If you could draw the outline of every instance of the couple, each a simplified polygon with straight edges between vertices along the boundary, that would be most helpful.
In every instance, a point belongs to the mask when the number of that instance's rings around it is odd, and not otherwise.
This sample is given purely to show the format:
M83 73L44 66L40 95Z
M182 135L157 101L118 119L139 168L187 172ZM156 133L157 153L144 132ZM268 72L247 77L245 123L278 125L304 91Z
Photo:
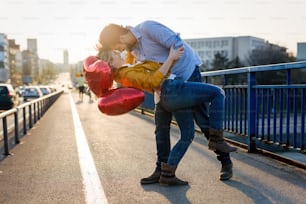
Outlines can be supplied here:
M191 143L194 137L194 119L209 141L209 148L215 152L222 165L220 179L227 180L232 177L232 163L229 153L238 150L230 146L224 141L222 128L224 107L224 94L223 90L213 85L201 83L201 77L199 67L201 61L197 54L177 34L167 27L155 21L146 21L132 28L125 28L121 26L113 24L108 25L101 31L100 35L98 48L99 52L98 56L103 60L107 61L112 68L115 80L125 86L133 87L155 93L155 121L156 127L155 131L157 151L157 158L155 171L149 177L141 179L141 184L159 183L165 185L186 185L189 183L180 179L175 176L175 172L179 163L183 157ZM172 113L176 119L181 132L181 137L171 151L170 138L170 125L172 118ZM126 50L129 57L131 52L138 62L142 62L131 66L124 66L119 52L114 50ZM207 104L210 103L209 114Z

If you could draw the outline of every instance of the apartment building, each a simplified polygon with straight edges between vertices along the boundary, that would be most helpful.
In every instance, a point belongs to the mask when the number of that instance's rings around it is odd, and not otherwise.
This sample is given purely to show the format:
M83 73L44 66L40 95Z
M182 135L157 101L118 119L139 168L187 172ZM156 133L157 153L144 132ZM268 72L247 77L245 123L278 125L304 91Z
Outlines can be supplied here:
M21 73L18 69L17 71L18 58L16 58L16 54L20 52L20 45L16 44L15 40L13 39L9 39L9 64L10 78L11 84L15 87L16 87L22 84L21 79Z
M9 42L6 34L2 33L0 33L0 83L7 83L7 82L9 78Z
M31 77L34 83L38 81L39 73L39 59L37 51L37 39L27 39L27 47L28 53L26 53L30 59L31 73Z
M243 64L248 65L247 58L251 51L257 48L263 48L266 44L264 39L251 36L241 36L237 37L217 37L207 38L187 39L184 40L198 53L204 64L209 67L214 58L215 54L219 53L226 57L230 61L238 57Z
M298 43L297 44L297 61L306 61L306 42L300 42Z

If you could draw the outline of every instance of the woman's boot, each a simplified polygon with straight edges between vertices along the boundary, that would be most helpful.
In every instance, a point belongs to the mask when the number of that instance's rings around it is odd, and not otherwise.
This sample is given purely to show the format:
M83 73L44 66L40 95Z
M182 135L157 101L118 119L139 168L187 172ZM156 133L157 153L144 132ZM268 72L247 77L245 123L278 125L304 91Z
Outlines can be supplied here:
M218 130L211 128L209 130L209 141L208 146L210 150L215 151L217 150L221 152L225 152L227 153L237 151L237 148L231 146L226 143L223 136L223 132L222 130Z
M165 163L161 163L161 168L162 170L161 175L159 181L160 184L163 185L167 185L171 186L176 185L188 185L188 183L187 181L183 181L176 177L175 174L175 173L177 166L171 166Z

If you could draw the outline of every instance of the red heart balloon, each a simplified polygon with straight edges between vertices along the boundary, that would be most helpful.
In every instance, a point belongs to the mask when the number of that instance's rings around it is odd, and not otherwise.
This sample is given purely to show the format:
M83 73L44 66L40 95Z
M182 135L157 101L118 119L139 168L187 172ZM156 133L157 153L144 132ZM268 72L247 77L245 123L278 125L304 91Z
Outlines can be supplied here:
M84 66L85 78L91 91L97 96L100 97L106 94L112 86L113 82L111 70L107 63L93 56L90 56L84 60L83 64Z
M145 95L144 92L138 89L132 88L120 87L122 88L113 89L106 95L98 99L98 107L101 112L108 115L118 115L126 113L132 110L141 104L144 100Z
M94 67L90 65L95 64L93 63L97 61L100 59L95 56L90 56L88 57L83 61L83 65L84 65L83 67L85 72L90 72L94 71L93 69Z

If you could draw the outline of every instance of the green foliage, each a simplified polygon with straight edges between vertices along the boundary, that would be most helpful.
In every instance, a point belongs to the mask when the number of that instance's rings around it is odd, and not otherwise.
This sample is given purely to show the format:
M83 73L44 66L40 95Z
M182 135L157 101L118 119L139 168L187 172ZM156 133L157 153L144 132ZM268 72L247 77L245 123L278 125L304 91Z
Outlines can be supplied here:
M249 55L247 59L248 62L250 66L267 65L272 64L285 63L292 62L296 61L296 58L287 52L286 53L286 48L281 47L271 44L267 43L268 46L265 47L260 49L254 49ZM285 84L286 82L286 72L282 71L270 71L268 72L258 73L256 77L258 85L259 84Z
M277 45L271 44L267 42L265 47L253 50L246 59L247 66L252 66L265 65L282 63L295 62L296 58L292 54L288 53L286 48ZM231 61L220 53L216 53L212 62L210 66L204 63L201 67L201 71L214 70L218 70L227 69L238 68L246 66L240 61L239 57L237 57ZM270 71L268 72L261 72L256 75L257 84L286 84L286 71ZM247 78L246 74L238 74L236 75L232 75L226 76L226 80L225 80L227 84L247 84ZM306 83L305 77L300 77L305 75L305 70L295 70L292 74L292 83ZM212 79L214 83L221 84L224 82L224 79L214 77L216 78ZM212 69L208 69L211 65Z
M214 68L211 70L220 70L228 68L228 61L229 61L227 57L222 55L222 54L218 52L218 54L217 52L214 56L214 59L211 64L211 66Z

